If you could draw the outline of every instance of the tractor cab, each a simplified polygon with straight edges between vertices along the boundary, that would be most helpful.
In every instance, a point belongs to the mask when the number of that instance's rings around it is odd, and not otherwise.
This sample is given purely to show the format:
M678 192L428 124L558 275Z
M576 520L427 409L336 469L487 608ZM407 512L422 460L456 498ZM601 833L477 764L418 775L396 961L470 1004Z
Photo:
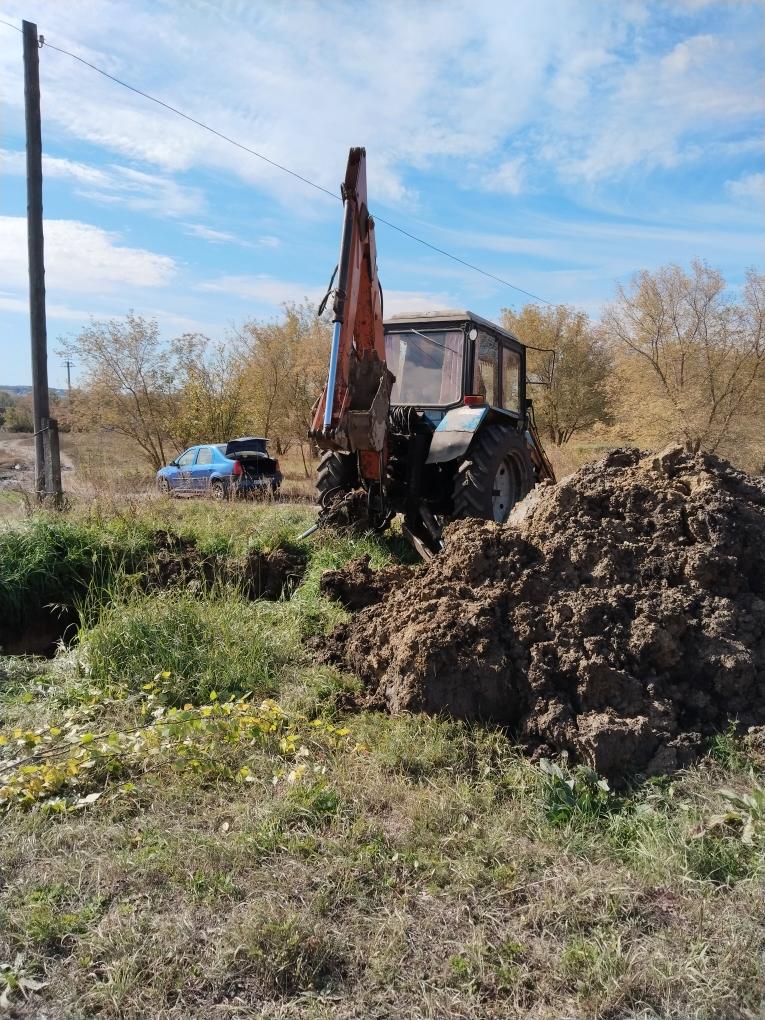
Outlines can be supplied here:
M525 347L513 334L469 311L452 310L393 316L384 322L386 363L395 378L390 399L392 406L416 406L436 427L450 410L464 406L490 408L508 421L520 422L525 416L525 380L526 368Z

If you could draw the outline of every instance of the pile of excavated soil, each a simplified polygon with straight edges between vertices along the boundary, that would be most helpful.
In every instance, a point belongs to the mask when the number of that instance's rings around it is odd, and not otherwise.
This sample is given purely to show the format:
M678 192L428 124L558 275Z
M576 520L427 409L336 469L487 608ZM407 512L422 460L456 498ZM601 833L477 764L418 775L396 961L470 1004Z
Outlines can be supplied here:
M565 752L619 783L631 775L667 773L694 760L710 735L736 720L742 729L765 725L765 479L746 476L718 458L672 448L648 457L635 450L617 450L558 484L536 490L515 511L507 526L466 520L447 527L445 552L403 578L399 569L370 584L368 563L359 561L330 578L325 588L353 606L354 592L375 592L372 602L324 641L323 657L356 673L366 685L365 704L400 711L438 712L507 724L527 748L538 755Z

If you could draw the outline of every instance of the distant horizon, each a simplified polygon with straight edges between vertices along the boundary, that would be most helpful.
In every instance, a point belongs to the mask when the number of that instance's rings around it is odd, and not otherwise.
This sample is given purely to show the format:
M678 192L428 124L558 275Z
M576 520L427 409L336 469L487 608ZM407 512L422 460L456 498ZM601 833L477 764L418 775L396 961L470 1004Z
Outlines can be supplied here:
M32 384L25 384L13 385L0 383L0 391L9 393L12 395L20 391L24 393L31 393L33 389ZM67 387L48 386L49 391L63 394L67 392Z

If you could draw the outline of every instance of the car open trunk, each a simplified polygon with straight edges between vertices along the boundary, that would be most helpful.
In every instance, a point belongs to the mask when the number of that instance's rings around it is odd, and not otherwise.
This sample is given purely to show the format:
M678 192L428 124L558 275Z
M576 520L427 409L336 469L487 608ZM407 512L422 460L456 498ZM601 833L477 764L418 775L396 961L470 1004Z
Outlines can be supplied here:
M230 459L239 461L245 474L249 478L262 478L273 476L277 473L277 461L268 455L265 438L255 437L245 437L229 441L226 447L225 455Z

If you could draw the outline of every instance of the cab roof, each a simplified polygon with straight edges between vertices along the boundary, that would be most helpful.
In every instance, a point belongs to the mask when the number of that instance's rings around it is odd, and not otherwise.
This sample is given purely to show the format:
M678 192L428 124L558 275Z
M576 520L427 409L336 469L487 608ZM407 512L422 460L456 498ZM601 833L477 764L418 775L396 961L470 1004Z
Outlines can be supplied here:
M424 325L438 325L459 322L472 322L477 325L485 327L498 334L522 345L522 341L513 333L479 315L468 310L460 309L448 309L435 311L403 313L385 318L383 326L400 326L420 323Z

